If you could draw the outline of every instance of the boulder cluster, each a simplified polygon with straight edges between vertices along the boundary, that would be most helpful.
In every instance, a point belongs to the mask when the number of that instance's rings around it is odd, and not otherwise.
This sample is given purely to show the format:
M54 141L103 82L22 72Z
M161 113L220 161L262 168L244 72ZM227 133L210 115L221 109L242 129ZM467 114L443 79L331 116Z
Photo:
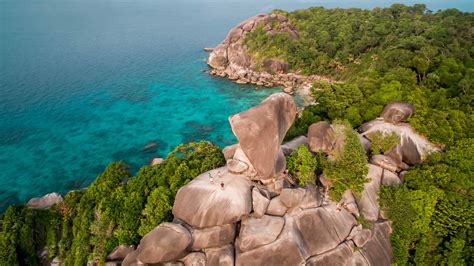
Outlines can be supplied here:
M377 198L380 185L395 185L401 183L399 172L406 168L413 158L404 156L406 140L393 149L401 150L400 162L395 160L396 151L387 155L373 156L369 165L368 179L361 197L356 197L348 189L340 202L334 202L326 196L324 187L309 185L302 187L295 185L287 175L284 155L304 144L313 152L323 151L330 156L340 145L335 126L322 121L311 125L307 136L301 136L283 145L282 141L296 115L296 107L292 97L283 93L277 93L269 97L257 106L228 118L232 129L239 142L222 150L228 165L201 174L178 191L173 208L174 222L161 224L144 236L136 249L130 246L119 246L108 258L115 261L107 264L138 265L304 265L390 265L392 258L390 239L391 228L380 209ZM398 127L409 127L403 122L413 113L413 108L401 103L394 103L387 106L378 121L392 125L386 128L414 142L421 161L427 151L429 142L417 142L422 137L413 132L397 131ZM360 138L363 145L370 147L370 139L366 138L373 129L369 126L373 121L361 128ZM372 225L369 230L358 223L357 218L361 216Z
M214 48L206 48L205 50L210 52L208 60L208 65L212 68L210 72L211 74L229 78L239 84L252 84L269 87L278 86L284 87L284 91L291 94L297 89L303 88L308 89L315 80L325 80L329 81L329 79L319 76L307 76L296 73L289 73L289 64L279 59L271 58L264 58L258 63L249 52L244 42L246 34L255 30L260 27L267 34L271 36L284 32L288 34L290 38L296 39L300 37L294 26L290 23L286 17L280 14L258 14L240 23L229 31L223 42Z

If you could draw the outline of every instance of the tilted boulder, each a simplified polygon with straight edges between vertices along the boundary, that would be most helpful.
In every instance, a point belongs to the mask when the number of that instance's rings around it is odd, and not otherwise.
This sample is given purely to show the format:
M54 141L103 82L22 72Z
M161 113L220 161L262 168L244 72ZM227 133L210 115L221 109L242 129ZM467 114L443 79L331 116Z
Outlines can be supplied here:
M258 105L245 111L229 117L229 121L234 135L236 136L243 151L256 171L257 175L254 179L269 179L282 172L285 168L285 158L280 146L287 131L293 122L296 114L296 106L292 97L284 93L277 93L270 96Z
M200 229L193 229L192 232L193 239L192 250L199 250L203 249L223 246L232 243L235 237L235 224L228 224L226 225L216 226Z
M232 224L238 221L244 216L250 213L252 209L251 186L251 182L245 176L232 174L227 171L226 166L203 173L179 190L176 196L172 212L175 217L184 221L195 228L202 228L220 225ZM213 181L211 184L209 176L213 177ZM220 187L222 182L225 188ZM219 178L218 172L221 174Z
M381 112L381 117L387 122L395 124L397 123L404 122L413 115L414 110L414 106L410 104L401 102L393 102L388 104L384 107L384 109L382 113Z
M317 152L321 151L326 153L330 153L334 147L335 138L334 131L329 123L325 121L321 121L311 125L308 129L308 142L311 152Z
M138 248L137 249L137 258L140 262L153 264L154 263L169 262L174 261L184 256L192 241L191 233L183 225L172 223L162 223L144 236L141 240Z

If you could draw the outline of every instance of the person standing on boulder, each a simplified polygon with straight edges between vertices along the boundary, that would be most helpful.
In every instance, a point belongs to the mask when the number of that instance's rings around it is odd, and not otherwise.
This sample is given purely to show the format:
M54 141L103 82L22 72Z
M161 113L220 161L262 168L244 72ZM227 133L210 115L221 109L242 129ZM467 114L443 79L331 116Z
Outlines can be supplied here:
M222 181L221 183L220 186L221 184L221 189L224 190L224 183Z
M214 183L213 178L211 175L211 173L208 173L209 176L209 180L212 185Z

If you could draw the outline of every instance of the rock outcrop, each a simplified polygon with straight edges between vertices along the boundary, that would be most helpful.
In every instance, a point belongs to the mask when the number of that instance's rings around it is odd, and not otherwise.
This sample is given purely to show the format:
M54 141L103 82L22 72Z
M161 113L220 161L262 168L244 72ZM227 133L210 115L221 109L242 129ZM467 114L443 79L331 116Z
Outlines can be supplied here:
M237 138L240 146L253 167L256 171L255 179L269 179L281 173L285 168L285 159L280 146L287 131L290 127L296 115L296 106L291 96L283 93L272 94L260 104L252 108L245 111L229 117L229 121L233 132Z
M308 142L311 152L317 152L321 151L328 154L333 150L335 143L335 135L334 131L329 123L325 121L321 121L311 125L308 129Z
M229 78L237 83L242 84L249 83L267 87L280 86L285 88L284 92L292 93L296 90L309 88L314 81L321 80L331 81L330 79L316 75L310 76L305 76L298 73L290 73L288 63L276 58L265 58L258 62L249 52L244 42L245 36L258 28L263 30L267 34L272 36L278 33L285 33L291 38L295 39L299 38L299 34L295 28L286 17L280 14L259 14L247 19L231 29L221 44L214 48L210 52L207 62L211 69L211 74Z
M122 265L158 264L163 265L391 265L393 257L390 243L391 225L381 212L378 203L378 194L381 185L391 186L401 184L399 173L403 168L400 163L387 155L375 155L370 160L367 181L361 194L348 190L344 192L341 201L335 202L328 198L324 187L313 185L300 187L286 176L284 160L280 161L282 150L281 142L294 118L294 104L291 98L283 94L276 94L263 101L259 106L230 117L230 123L239 143L225 148L223 152L227 161L226 166L201 174L178 191L173 208L174 222L161 224L144 236L136 250L130 249ZM340 147L330 131L338 126L320 123L312 128L308 138L297 138L286 150L293 150L299 145L310 145L313 137L313 151L329 152ZM404 126L407 112L402 117L394 111L386 112L392 114L390 119L398 123L392 127ZM371 228L364 228L358 222L360 218L371 224ZM417 140L418 134L410 137Z
M60 194L53 192L55 193L50 193L38 198L34 198L30 199L26 205L28 208L35 209L46 209L51 207L56 204L63 202L63 198Z

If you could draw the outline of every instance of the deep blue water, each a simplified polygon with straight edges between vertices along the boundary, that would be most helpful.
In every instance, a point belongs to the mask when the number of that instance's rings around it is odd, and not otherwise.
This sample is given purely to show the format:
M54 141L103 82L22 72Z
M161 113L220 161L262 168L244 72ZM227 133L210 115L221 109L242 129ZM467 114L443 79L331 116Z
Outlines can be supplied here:
M164 156L179 143L200 140L210 140L222 146L233 142L234 138L227 123L228 116L256 104L277 89L255 90L255 86L240 86L226 80L210 76L203 72L207 67L205 61L207 55L201 48L216 45L224 38L229 28L244 19L259 12L268 12L276 8L291 10L316 5L348 7L353 6L368 8L375 6L389 6L391 1L240 1L171 0L115 1L14 0L0 2L0 210L12 203L24 202L30 198L54 191L62 192L86 186L112 161L123 160L135 169L157 156ZM471 1L435 1L428 5L433 10L449 7L472 11ZM150 142L157 143L156 148L149 150L142 149Z

